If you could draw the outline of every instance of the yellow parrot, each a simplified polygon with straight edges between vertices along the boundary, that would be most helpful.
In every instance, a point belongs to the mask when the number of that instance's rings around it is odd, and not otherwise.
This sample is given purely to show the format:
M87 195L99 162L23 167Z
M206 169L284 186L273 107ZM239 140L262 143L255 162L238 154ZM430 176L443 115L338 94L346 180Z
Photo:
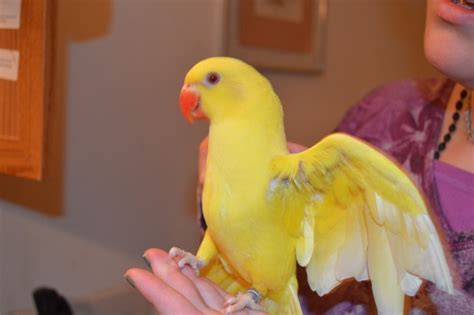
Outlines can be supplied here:
M367 143L342 133L329 135L311 148L296 154L288 154L284 128L282 106L269 81L251 66L239 60L226 57L214 57L199 62L187 73L180 96L181 112L190 121L206 118L210 120L208 152L203 197L203 212L208 227L196 256L177 248L170 249L170 256L180 256L179 267L189 264L196 271L216 282L231 293L240 293L225 303L227 312L234 312L247 307L275 314L302 314L297 294L296 263L306 268L309 286L320 295L327 294L345 279L370 280L379 314L403 314L404 294L414 296L422 282L421 278L434 282L439 288L448 292L453 292L452 279L438 234L429 216L426 204L415 186L401 168Z

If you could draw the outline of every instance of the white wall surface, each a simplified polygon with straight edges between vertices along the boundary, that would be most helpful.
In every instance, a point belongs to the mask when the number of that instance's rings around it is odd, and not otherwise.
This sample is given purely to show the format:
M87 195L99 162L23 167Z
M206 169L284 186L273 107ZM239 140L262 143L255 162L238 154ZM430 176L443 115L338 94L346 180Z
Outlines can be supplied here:
M195 251L199 241L199 232L195 223L194 202L197 145L206 132L205 123L189 126L179 114L177 98L186 70L196 61L209 56L221 54L222 38L223 0L64 0L58 4L58 49L64 49L63 60L57 62L64 74L66 121L65 140L64 203L65 215L60 219L51 219L5 201L0 201L0 314L12 309L32 306L31 290L40 285L54 286L71 298L123 283L122 274L131 265L143 266L141 255L146 248L153 246L168 248L174 244ZM435 74L424 60L421 43L424 19L424 0L329 0L327 63L325 72L319 75L288 74L265 71L285 105L288 139L309 145L334 128L346 109L370 89L382 82L407 77L427 77Z

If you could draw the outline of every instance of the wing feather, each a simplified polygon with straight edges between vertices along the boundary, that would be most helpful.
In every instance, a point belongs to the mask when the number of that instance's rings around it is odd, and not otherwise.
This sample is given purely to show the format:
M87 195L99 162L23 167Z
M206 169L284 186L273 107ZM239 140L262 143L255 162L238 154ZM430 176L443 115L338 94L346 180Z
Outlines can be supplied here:
M348 135L338 133L331 135L304 152L282 156L275 158L272 165L273 178L268 196L271 199L290 200L295 203L287 207L304 207L304 221L301 225L296 253L299 263L306 267L310 287L321 295L328 293L343 280L353 277L360 281L369 279L376 282L374 294L380 303L400 303L400 297L395 289L413 296L421 285L421 278L432 281L440 288L449 292L453 291L452 280L438 234L431 220L424 200L414 184L398 165L369 145ZM382 291L393 292L393 300L387 300ZM383 280L393 274L394 282ZM308 227L313 227L314 235L308 233ZM387 310L396 310L398 306L389 306ZM281 196L292 193L291 198Z

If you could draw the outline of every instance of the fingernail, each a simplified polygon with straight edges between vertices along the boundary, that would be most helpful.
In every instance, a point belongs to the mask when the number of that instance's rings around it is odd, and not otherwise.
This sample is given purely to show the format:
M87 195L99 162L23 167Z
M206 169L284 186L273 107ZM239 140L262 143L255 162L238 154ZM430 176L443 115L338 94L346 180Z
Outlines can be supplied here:
M149 260L146 256L147 255L144 255L142 256L145 262L149 269L153 269L152 268L151 264Z
M136 288L134 281L127 275L124 276L127 281L131 287L133 287L135 290Z

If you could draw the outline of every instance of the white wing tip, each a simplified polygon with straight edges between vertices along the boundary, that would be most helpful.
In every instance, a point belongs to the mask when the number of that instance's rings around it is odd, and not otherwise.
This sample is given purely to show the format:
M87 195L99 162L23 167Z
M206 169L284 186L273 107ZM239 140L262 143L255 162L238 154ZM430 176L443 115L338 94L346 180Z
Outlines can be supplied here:
M418 277L408 273L406 273L403 277L400 282L400 287L405 294L409 296L413 296L416 294L422 283L422 280Z
M446 277L441 280L443 281L437 281L436 283L436 287L443 291L444 291L450 294L454 294L455 292L452 279L450 275L446 279Z
M320 296L323 296L331 292L332 290L333 289L338 286L340 282L334 283L328 283L324 284L321 280L321 283L315 284L309 283L311 289L315 292Z

